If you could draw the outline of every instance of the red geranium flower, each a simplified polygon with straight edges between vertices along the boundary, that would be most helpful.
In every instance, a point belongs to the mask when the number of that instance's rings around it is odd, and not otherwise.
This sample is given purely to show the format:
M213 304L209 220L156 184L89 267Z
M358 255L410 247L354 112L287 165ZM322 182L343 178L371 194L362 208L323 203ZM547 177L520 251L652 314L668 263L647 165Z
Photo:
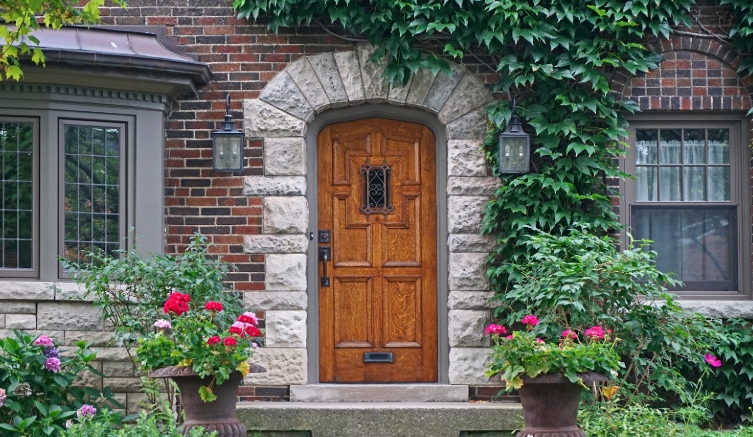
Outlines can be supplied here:
M219 343L222 341L220 337L215 335L215 336L210 337L207 341L207 344L211 346Z
M227 346L236 346L237 344L237 342L235 338L232 337L228 337L224 339L224 345Z
M261 333L259 329L251 325L249 325L245 327L245 334L251 337L258 337L262 334Z
M164 313L174 313L177 317L181 315L189 310L188 304L186 303L190 302L190 296L187 294L183 294L178 292L174 292L169 295L167 300L164 304L163 309Z
M222 303L214 301L210 301L205 304L205 310L210 311L221 312L223 309Z

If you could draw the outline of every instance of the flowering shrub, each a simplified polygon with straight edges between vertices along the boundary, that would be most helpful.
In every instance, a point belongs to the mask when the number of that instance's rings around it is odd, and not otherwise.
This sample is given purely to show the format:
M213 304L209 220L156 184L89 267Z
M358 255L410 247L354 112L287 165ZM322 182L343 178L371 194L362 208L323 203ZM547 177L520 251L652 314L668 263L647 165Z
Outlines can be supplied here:
M263 335L257 326L259 320L253 312L247 312L239 315L227 330L217 320L222 316L226 317L222 304L214 300L192 308L189 295L174 291L168 297L163 306L163 314L172 320L160 319L153 323L154 331L139 341L137 352L138 361L145 370L149 371L168 366L188 366L201 377L211 377L212 381L209 385L200 387L201 398L205 401L212 401L217 398L212 392L212 384L221 384L228 379L233 371L239 371L245 376L249 370L248 360L256 346L257 338Z
M493 360L488 367L486 372L488 376L499 374L506 383L506 391L523 387L523 376L533 377L548 373L561 373L573 383L581 383L578 373L597 372L605 374L613 379L617 377L617 370L624 366L613 348L620 339L611 339L608 332L597 325L584 331L584 341L580 342L577 332L571 329L565 330L556 344L550 344L538 337L547 331L539 323L539 319L533 315L527 315L520 321L526 327L526 331L515 331L503 337L508 332L505 327L493 324L488 326L486 332L492 336Z
M134 424L128 424L121 427L109 412L105 412L101 421L85 420L72 423L69 429L63 432L62 437L184 437L173 415L167 415L163 421L154 415L143 411ZM217 437L217 431L206 431L201 427L194 427L187 433L185 437Z
M90 363L96 358L96 354L88 350L85 342L74 343L79 348L69 357L63 357L52 339L43 335L36 337L14 330L14 336L0 339L0 435L9 437L18 436L57 436L64 429L66 422L76 416L95 417L98 406L105 402L117 408L124 408L114 399L109 387L101 393L94 389L71 386L79 373L86 370L102 376ZM112 416L119 420L119 415Z

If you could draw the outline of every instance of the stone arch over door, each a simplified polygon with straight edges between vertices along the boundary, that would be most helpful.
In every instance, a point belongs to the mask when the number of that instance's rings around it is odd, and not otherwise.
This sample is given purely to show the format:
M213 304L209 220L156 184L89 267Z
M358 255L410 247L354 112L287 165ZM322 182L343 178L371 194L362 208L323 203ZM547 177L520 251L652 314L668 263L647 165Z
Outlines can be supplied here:
M491 176L481 146L487 135L487 125L483 110L494 101L492 95L479 79L459 65L451 63L451 74L440 73L435 76L428 70L418 71L406 86L392 86L381 79L385 66L370 62L373 46L359 45L352 51L319 54L298 59L269 82L258 98L244 101L244 128L246 137L263 140L263 175L244 177L244 194L260 200L263 211L262 234L245 236L244 252L264 257L265 290L244 293L247 308L266 311L266 347L257 351L256 360L271 371L262 377L249 375L248 382L269 385L318 383L318 378L308 360L315 359L318 342L308 337L307 323L317 327L316 310L310 303L307 291L316 292L319 286L307 279L307 268L316 265L315 256L309 254L309 222L309 202L315 200L316 180L312 180L311 155L316 145L308 128L321 129L324 120L332 122L350 106L354 112L371 108L382 115L414 113L435 131L441 130L438 152L446 154L447 170L438 173L447 175L439 185L446 188L442 194L447 226L439 232L438 248L448 254L448 265L439 265L439 281L449 290L440 306L440 344L440 382L458 384L484 384L483 367L488 355L489 339L483 336L483 328L489 321L488 299L491 295L482 263L495 242L491 238L479 235L483 208L499 184L499 179Z

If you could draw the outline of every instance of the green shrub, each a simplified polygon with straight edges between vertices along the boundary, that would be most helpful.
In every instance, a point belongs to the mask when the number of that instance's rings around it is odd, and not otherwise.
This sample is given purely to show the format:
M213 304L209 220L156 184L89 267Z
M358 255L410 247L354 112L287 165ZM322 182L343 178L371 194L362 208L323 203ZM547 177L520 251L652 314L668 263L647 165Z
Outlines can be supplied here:
M62 437L183 437L182 433L179 429L175 421L171 419L162 424L158 418L145 412L144 411L133 425L126 425L119 429L111 422L107 420L97 422L90 420L85 420L79 423L74 424L62 434ZM217 431L204 431L204 428L199 427L190 430L186 437L216 437Z
M102 393L92 388L83 388L71 386L81 372L86 371L102 376L90 363L96 358L96 354L88 350L85 342L74 343L79 348L69 357L62 356L51 338L44 336L37 337L14 330L14 336L0 339L0 435L5 437L24 436L57 436L64 428L66 421L75 416L78 409L85 404L101 407L105 403L118 408L124 408L113 397L108 386ZM113 420L120 418L115 414Z

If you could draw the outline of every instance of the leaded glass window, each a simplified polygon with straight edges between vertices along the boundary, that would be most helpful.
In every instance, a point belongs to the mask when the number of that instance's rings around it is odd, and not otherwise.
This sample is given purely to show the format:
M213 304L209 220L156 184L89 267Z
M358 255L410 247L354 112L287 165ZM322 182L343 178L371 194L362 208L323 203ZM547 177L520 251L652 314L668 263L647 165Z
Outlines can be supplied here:
M122 184L123 172L123 152L124 134L122 126L71 122L63 125L64 158L63 179L64 177L63 249L65 258L72 261L91 261L91 254L117 256L123 234L122 221L124 217Z
M13 121L0 119L0 269L34 269L34 235L35 173L34 169L35 159L35 124L30 121Z

